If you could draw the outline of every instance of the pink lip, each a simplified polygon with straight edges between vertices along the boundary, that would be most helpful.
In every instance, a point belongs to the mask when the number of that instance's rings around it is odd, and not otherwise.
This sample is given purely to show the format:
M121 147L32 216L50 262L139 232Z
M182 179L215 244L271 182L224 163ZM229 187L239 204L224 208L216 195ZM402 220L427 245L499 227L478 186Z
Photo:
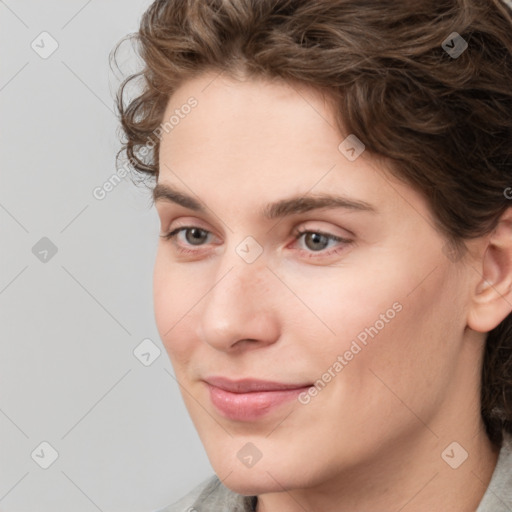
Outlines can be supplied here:
M221 377L210 377L204 380L209 387L211 401L221 414L230 419L240 421L254 421L278 406L295 398L299 394L309 388L312 384L292 384L266 381L255 379L246 379L234 381Z

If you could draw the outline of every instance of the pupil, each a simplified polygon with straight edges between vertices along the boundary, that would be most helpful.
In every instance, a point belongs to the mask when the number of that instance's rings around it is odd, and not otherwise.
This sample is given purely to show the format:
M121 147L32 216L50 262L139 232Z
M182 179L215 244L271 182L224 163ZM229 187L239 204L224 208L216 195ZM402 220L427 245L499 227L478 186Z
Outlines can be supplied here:
M193 228L188 230L186 238L189 243L199 245L206 237L206 232L203 230L195 228Z
M325 236L317 233L309 233L306 237L306 245L311 249L322 249L326 247L327 239ZM309 245L308 240L313 242L313 247ZM320 247L319 248L316 244L320 243Z

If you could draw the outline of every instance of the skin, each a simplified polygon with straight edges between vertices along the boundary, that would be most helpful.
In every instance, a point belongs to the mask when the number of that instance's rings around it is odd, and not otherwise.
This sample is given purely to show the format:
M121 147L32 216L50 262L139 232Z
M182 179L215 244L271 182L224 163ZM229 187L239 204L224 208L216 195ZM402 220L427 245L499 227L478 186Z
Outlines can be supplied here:
M474 511L488 486L499 450L488 441L479 412L480 367L486 334L511 312L512 253L511 210L507 211L494 232L469 242L467 257L457 260L446 256L445 240L435 229L427 203L417 191L390 176L383 161L365 151L351 162L337 148L346 135L338 132L330 104L319 91L295 84L207 73L186 82L170 97L164 120L194 95L199 105L161 138L159 184L170 185L205 205L204 213L164 200L155 201L163 234L190 224L207 231L197 246L189 230L170 240L160 238L154 270L154 306L157 326L181 387L183 398L217 476L234 492L258 496L258 512L322 511L327 512ZM233 421L222 416L213 406L203 378L216 374L235 379L247 377L291 383L314 383L346 352L357 335L374 324L397 302L403 307L307 405L294 399L253 422ZM296 195L337 193L370 203L378 213L324 208L269 221L258 212L265 204ZM235 249L249 235L263 248L263 253L249 265ZM468 453L468 458L455 470L442 459L442 452L454 441ZM344 237L352 243L323 240L321 248L305 236L295 239L296 228ZM253 467L246 467L236 455L250 441L263 455ZM458 447L451 454L460 459L463 450ZM179 247L193 252L179 253Z

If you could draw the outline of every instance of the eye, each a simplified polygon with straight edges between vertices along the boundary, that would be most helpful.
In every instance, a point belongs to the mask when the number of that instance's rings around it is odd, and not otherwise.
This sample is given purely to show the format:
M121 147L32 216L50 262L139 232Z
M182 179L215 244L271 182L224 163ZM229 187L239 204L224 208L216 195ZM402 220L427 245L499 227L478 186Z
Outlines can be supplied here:
M213 235L208 231L203 229L196 226L186 226L182 227L179 227L168 233L160 236L162 238L169 240L174 238L178 238L180 234L184 233L184 242L182 236L182 243L192 245L198 246L202 245L208 239L208 235Z
M354 241L342 237L316 230L297 230L294 234L294 240L299 242L302 238L306 248L299 247L299 251L303 252L309 257L316 257L327 256L338 253L343 250L344 246L352 243ZM212 241L208 239L214 235L209 231L195 226L183 226L177 228L166 234L160 235L160 237L166 240L177 239L176 248L180 253L187 254L197 252L195 249L187 249L187 246L202 246Z
M323 256L339 252L343 249L342 245L352 243L352 240L341 237L320 231L306 230L299 230L295 232L295 239L298 240L302 239L307 249L300 249L306 252L321 253L320 255ZM326 248L332 247L334 244L335 248L329 251L325 251ZM339 246L335 246L337 242ZM339 243L341 243L341 248L339 244Z
M195 227L180 227L166 234L160 236L167 240L171 239L177 236L181 232L185 232L185 240L193 245L200 245L202 241L206 239L209 232L201 228ZM187 236L190 234L192 236Z

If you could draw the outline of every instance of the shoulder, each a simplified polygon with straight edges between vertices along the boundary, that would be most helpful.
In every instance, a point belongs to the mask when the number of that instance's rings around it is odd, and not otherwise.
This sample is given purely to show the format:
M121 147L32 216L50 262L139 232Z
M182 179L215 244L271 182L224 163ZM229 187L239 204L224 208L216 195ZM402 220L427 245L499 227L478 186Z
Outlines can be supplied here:
M512 509L512 434L504 432L502 445L499 454L496 466L487 489L478 507L476 512L510 512Z
M179 500L173 504L154 512L193 512L193 506L201 494L207 489L213 488L214 490L217 486L215 482L219 479L215 475L203 481L195 487Z
M250 512L252 509L249 503L251 499L235 493L224 486L217 476L214 475L199 484L177 502L155 512L218 512Z

